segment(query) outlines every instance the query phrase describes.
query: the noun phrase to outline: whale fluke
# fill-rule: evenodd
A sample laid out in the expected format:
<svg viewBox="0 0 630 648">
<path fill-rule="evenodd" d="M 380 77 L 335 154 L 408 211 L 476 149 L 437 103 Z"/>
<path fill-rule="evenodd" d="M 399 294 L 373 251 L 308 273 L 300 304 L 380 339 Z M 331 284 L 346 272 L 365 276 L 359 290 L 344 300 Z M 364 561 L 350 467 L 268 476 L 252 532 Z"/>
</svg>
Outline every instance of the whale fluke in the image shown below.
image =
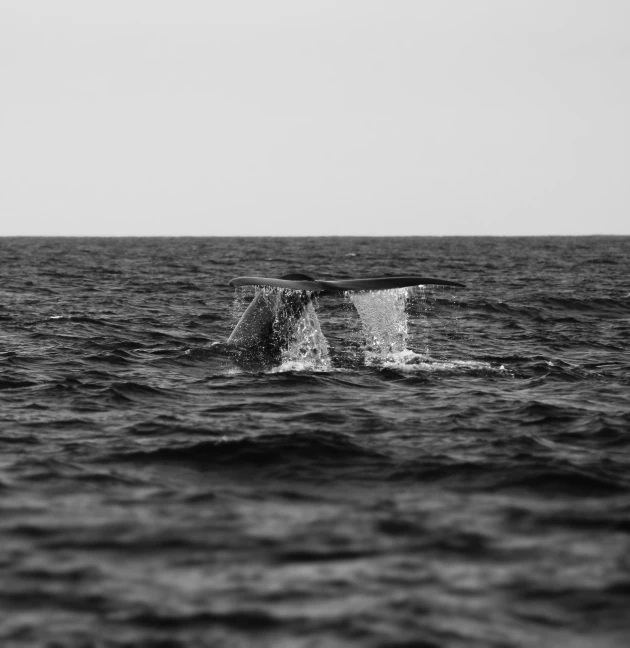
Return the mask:
<svg viewBox="0 0 630 648">
<path fill-rule="evenodd" d="M 312 300 L 313 295 L 338 294 L 348 291 L 374 291 L 426 285 L 437 285 L 453 287 L 466 287 L 461 283 L 439 279 L 415 276 L 403 276 L 331 280 L 314 279 L 306 275 L 295 273 L 276 278 L 258 277 L 238 277 L 229 281 L 229 285 L 236 287 L 243 286 L 257 286 L 284 289 L 280 291 L 269 291 L 259 290 L 237 324 L 227 342 L 235 347 L 237 363 L 246 366 L 276 364 L 280 362 L 283 351 L 287 349 L 299 320 Z"/>
<path fill-rule="evenodd" d="M 254 277 L 238 277 L 229 281 L 229 285 L 234 287 L 252 285 L 273 287 L 291 290 L 314 292 L 342 292 L 356 290 L 373 291 L 424 285 L 437 285 L 455 287 L 466 287 L 463 283 L 440 279 L 416 276 L 402 276 L 333 280 L 311 279 L 303 275 L 295 275 L 286 275 L 280 278 Z"/>
</svg>

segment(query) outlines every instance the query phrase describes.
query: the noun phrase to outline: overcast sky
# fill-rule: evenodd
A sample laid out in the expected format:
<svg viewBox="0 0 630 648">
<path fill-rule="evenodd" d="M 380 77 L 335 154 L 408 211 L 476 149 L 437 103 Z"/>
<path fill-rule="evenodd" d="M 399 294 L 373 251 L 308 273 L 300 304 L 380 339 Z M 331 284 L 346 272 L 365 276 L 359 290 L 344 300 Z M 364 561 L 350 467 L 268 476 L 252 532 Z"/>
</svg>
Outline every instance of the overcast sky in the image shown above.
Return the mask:
<svg viewBox="0 0 630 648">
<path fill-rule="evenodd" d="M 630 233 L 630 0 L 0 0 L 0 235 L 473 235 Z"/>
</svg>

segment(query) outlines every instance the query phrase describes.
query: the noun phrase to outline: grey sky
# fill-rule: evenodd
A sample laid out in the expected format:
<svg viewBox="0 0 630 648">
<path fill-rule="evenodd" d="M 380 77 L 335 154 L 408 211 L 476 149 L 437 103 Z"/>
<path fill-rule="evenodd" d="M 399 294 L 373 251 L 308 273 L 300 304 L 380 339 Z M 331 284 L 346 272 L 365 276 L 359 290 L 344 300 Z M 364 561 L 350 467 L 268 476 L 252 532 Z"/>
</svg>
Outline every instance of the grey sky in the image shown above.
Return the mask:
<svg viewBox="0 0 630 648">
<path fill-rule="evenodd" d="M 626 0 L 247 0 L 54 0 L 0 0 L 0 235 L 413 235 L 630 233 L 630 2 Z"/>
</svg>

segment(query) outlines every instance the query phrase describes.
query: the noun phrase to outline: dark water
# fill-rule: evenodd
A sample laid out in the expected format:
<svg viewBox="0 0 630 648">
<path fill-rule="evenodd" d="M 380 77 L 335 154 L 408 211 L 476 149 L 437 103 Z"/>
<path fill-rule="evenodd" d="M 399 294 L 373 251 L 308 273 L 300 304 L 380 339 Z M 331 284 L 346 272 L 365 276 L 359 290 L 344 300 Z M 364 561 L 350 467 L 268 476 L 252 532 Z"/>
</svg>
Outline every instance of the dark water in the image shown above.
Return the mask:
<svg viewBox="0 0 630 648">
<path fill-rule="evenodd" d="M 627 646 L 630 632 L 630 238 L 452 239 L 0 239 L 0 646 Z M 348 299 L 321 298 L 317 314 L 329 348 L 330 370 L 320 371 L 298 360 L 271 371 L 245 371 L 236 366 L 226 342 L 241 304 L 226 281 L 243 273 L 276 276 L 292 270 L 326 278 L 387 274 L 420 274 L 465 282 L 469 288 L 416 291 L 407 299 L 408 352 L 373 360 L 363 349 L 362 322 Z"/>
</svg>

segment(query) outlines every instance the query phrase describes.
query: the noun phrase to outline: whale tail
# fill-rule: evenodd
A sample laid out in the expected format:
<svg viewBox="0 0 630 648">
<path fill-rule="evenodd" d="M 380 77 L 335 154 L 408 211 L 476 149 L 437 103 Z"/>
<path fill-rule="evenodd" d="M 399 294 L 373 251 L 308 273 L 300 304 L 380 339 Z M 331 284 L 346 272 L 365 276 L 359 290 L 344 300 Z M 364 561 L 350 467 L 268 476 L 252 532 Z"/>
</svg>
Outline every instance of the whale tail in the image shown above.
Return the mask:
<svg viewBox="0 0 630 648">
<path fill-rule="evenodd" d="M 258 286 L 262 288 L 276 288 L 281 290 L 259 290 L 245 311 L 228 339 L 228 343 L 237 347 L 239 364 L 278 364 L 284 350 L 288 347 L 295 328 L 305 310 L 311 301 L 313 295 L 338 294 L 348 291 L 373 291 L 424 285 L 437 285 L 453 287 L 466 287 L 461 283 L 439 279 L 429 278 L 410 275 L 403 276 L 334 280 L 319 280 L 300 273 L 290 273 L 277 278 L 255 277 L 238 277 L 230 280 L 229 285 L 236 287 L 243 286 Z"/>
<path fill-rule="evenodd" d="M 281 288 L 294 291 L 325 292 L 342 292 L 360 290 L 386 290 L 397 288 L 426 285 L 436 285 L 452 287 L 465 287 L 464 284 L 448 280 L 410 275 L 401 276 L 332 280 L 314 279 L 302 274 L 295 273 L 276 278 L 260 277 L 256 276 L 248 277 L 238 277 L 230 280 L 228 285 L 235 287 L 253 285 Z"/>
</svg>

